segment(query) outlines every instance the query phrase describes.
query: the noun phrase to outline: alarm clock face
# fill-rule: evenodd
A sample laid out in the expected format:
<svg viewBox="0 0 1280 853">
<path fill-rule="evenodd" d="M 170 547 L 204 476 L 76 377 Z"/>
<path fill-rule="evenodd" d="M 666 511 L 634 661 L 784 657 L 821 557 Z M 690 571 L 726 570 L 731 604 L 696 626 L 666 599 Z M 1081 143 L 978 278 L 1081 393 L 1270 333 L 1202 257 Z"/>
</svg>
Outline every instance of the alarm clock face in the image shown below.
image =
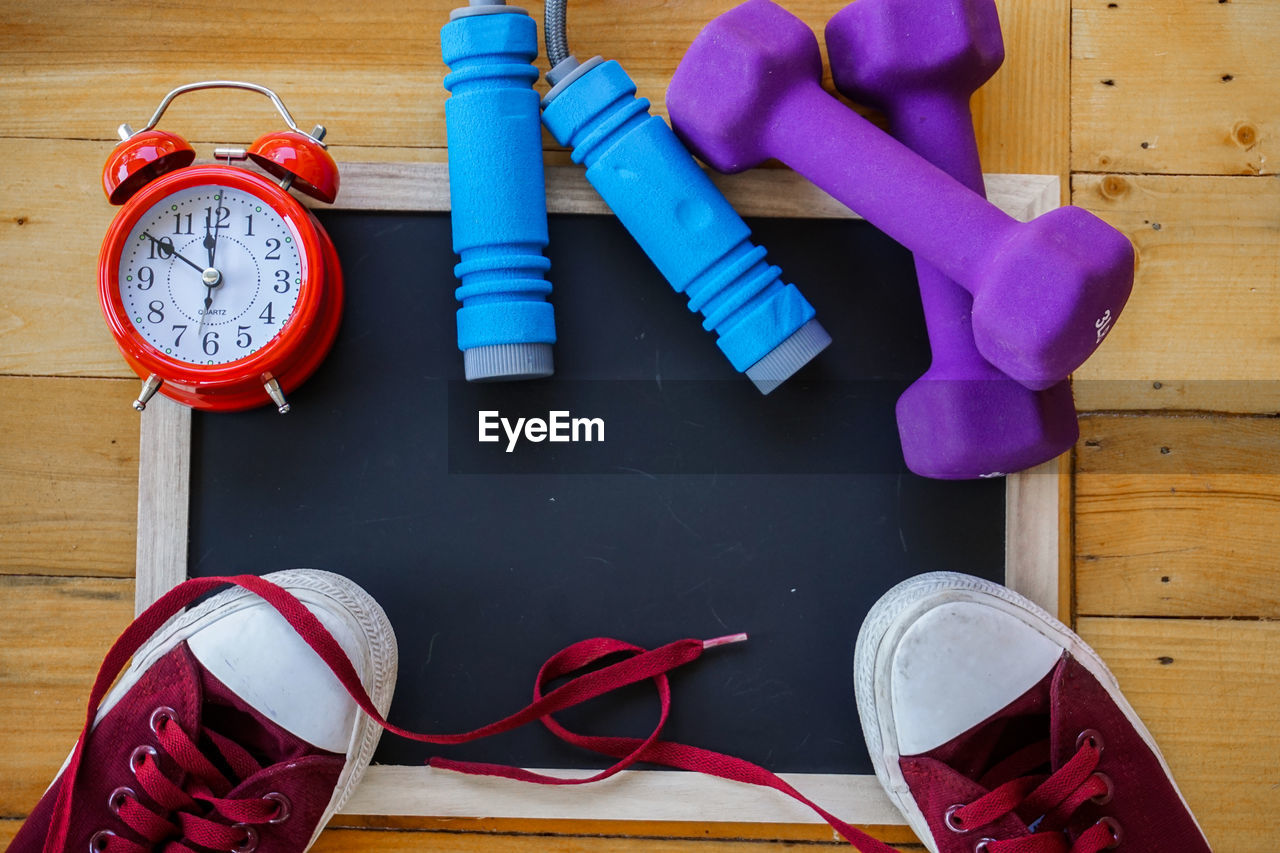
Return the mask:
<svg viewBox="0 0 1280 853">
<path fill-rule="evenodd" d="M 131 323 L 144 339 L 167 357 L 195 365 L 222 365 L 248 357 L 273 340 L 287 324 L 298 303 L 304 273 L 298 235 L 290 223 L 259 197 L 240 188 L 206 184 L 183 188 L 165 196 L 140 215 L 124 243 L 118 269 L 119 294 Z"/>
</svg>

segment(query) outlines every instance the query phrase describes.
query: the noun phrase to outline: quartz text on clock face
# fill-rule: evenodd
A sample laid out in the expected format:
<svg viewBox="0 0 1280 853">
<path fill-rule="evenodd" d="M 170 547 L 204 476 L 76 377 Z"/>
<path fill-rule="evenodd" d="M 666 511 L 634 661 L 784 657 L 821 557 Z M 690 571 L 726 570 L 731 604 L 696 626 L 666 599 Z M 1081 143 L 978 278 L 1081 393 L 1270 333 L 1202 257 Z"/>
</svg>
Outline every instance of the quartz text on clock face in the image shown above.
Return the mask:
<svg viewBox="0 0 1280 853">
<path fill-rule="evenodd" d="M 205 184 L 174 192 L 145 212 L 133 228 L 125 244 L 119 267 L 120 295 L 132 324 L 151 345 L 167 356 L 190 364 L 215 365 L 230 363 L 252 355 L 279 334 L 295 308 L 302 283 L 302 267 L 295 230 L 270 205 L 247 191 Z"/>
</svg>

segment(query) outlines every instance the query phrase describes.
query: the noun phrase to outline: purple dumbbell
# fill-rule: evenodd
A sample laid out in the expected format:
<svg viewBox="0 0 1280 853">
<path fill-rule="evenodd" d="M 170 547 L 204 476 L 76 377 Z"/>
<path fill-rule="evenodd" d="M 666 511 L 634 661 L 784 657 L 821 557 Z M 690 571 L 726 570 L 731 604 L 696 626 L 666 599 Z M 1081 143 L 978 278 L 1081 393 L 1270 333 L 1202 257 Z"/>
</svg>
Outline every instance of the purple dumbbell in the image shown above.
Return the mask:
<svg viewBox="0 0 1280 853">
<path fill-rule="evenodd" d="M 884 110 L 895 138 L 975 191 L 986 195 L 969 106 L 970 96 L 1000 67 L 1005 53 L 994 0 L 858 0 L 834 16 L 826 27 L 828 55 L 837 88 L 849 97 Z M 1000 372 L 979 354 L 971 330 L 972 297 L 927 261 L 917 257 L 916 269 L 933 358 L 930 369 L 901 395 L 896 410 L 905 461 L 912 472 L 933 478 L 962 479 L 1018 471 L 1057 456 L 1075 444 L 1079 431 L 1070 384 L 1065 380 L 1039 392 L 1025 387 Z"/>
<path fill-rule="evenodd" d="M 1026 224 L 1017 221 L 856 114 L 821 88 L 821 58 L 816 38 L 806 24 L 769 0 L 750 0 L 713 20 L 697 37 L 678 68 L 668 89 L 667 104 L 674 128 L 703 160 L 722 172 L 740 172 L 775 156 L 918 255 L 928 260 L 974 295 L 972 328 L 978 349 L 989 362 L 1029 388 L 1044 389 L 1062 380 L 1096 349 L 1128 298 L 1133 279 L 1133 247 L 1122 234 L 1082 208 L 1058 207 Z"/>
</svg>

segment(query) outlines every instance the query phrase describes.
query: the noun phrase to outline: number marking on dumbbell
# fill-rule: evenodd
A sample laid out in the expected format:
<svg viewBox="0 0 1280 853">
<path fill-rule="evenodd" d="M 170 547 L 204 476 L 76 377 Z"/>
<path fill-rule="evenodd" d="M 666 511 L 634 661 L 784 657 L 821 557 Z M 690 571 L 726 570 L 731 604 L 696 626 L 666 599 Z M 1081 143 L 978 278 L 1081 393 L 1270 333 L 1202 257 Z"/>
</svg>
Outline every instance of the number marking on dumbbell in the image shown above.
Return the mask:
<svg viewBox="0 0 1280 853">
<path fill-rule="evenodd" d="M 1100 343 L 1106 336 L 1110 330 L 1112 319 L 1112 312 L 1108 308 L 1099 320 L 1095 321 L 1095 327 L 1097 331 L 1097 342 Z"/>
</svg>

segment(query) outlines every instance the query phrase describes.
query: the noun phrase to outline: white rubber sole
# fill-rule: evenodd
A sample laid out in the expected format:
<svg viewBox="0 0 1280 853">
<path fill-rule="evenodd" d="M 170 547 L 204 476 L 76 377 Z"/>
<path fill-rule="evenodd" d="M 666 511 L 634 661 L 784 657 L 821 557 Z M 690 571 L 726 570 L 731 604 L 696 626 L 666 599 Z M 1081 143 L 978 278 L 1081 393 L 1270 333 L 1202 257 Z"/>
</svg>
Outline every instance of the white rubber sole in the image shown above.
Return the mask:
<svg viewBox="0 0 1280 853">
<path fill-rule="evenodd" d="M 349 579 L 330 572 L 312 569 L 294 569 L 267 574 L 263 578 L 285 589 L 302 602 L 333 614 L 348 625 L 356 636 L 365 637 L 363 661 L 351 661 L 365 676 L 365 689 L 374 705 L 385 718 L 392 699 L 398 668 L 398 649 L 393 629 L 384 611 L 371 596 Z M 101 703 L 95 724 L 133 687 L 149 667 L 181 643 L 216 619 L 248 607 L 269 606 L 253 593 L 239 587 L 230 587 L 170 620 L 137 651 L 131 663 Z M 357 715 L 347 749 L 347 760 L 331 799 L 304 851 L 312 846 L 333 815 L 340 810 L 353 793 L 371 759 L 383 729 L 363 711 Z M 65 762 L 54 781 L 67 767 Z"/>
<path fill-rule="evenodd" d="M 1069 652 L 1106 688 L 1124 715 L 1156 756 L 1172 783 L 1172 775 L 1152 736 L 1121 692 L 1117 681 L 1100 657 L 1066 626 L 1030 600 L 1001 585 L 960 573 L 937 572 L 917 576 L 895 586 L 873 606 L 860 630 L 855 651 L 854 682 L 858 710 L 876 776 L 921 842 L 933 853 L 939 853 L 927 820 L 914 800 L 899 764 L 900 753 L 892 708 L 893 700 L 890 675 L 894 650 L 909 627 L 924 614 L 941 605 L 959 601 L 982 603 L 1014 616 Z M 1174 790 L 1186 806 L 1185 799 L 1174 783 Z"/>
</svg>

